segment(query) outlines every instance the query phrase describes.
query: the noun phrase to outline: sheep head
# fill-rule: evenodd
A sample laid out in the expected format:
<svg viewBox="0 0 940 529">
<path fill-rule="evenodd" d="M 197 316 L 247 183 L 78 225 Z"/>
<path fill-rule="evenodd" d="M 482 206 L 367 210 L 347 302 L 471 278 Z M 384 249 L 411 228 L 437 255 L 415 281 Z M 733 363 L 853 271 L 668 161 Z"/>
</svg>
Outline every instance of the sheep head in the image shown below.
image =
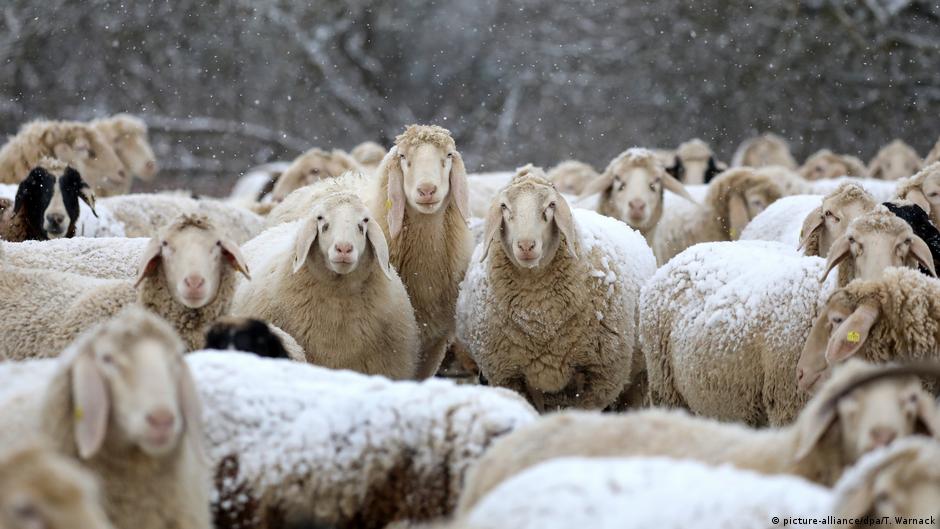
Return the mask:
<svg viewBox="0 0 940 529">
<path fill-rule="evenodd" d="M 196 215 L 183 215 L 151 239 L 142 256 L 135 286 L 140 285 L 143 280 L 162 271 L 162 277 L 172 298 L 183 306 L 195 309 L 202 308 L 214 300 L 219 290 L 225 266 L 231 266 L 250 279 L 247 265 L 237 245 L 219 232 L 205 217 Z"/>
<path fill-rule="evenodd" d="M 18 187 L 12 214 L 23 214 L 28 226 L 27 237 L 31 239 L 54 239 L 74 236 L 77 220 L 80 213 L 78 200 L 82 200 L 94 211 L 95 197 L 88 185 L 76 170 L 56 159 L 43 158 Z"/>
<path fill-rule="evenodd" d="M 396 138 L 395 145 L 386 155 L 376 172 L 378 177 L 387 181 L 387 200 L 389 235 L 394 240 L 403 227 L 406 207 L 412 215 L 433 215 L 442 211 L 452 203 L 456 206 L 465 221 L 470 217 L 468 186 L 465 167 L 461 155 L 456 149 L 454 141 L 447 130 L 437 126 L 412 125 Z"/>
<path fill-rule="evenodd" d="M 779 185 L 766 175 L 758 173 L 753 169 L 741 167 L 726 171 L 717 177 L 710 183 L 706 201 L 714 211 L 716 216 L 725 230 L 730 240 L 736 240 L 740 235 L 747 223 L 782 196 L 782 191 Z"/>
<path fill-rule="evenodd" d="M 592 166 L 586 163 L 574 160 L 567 160 L 560 163 L 549 171 L 547 174 L 548 179 L 555 184 L 556 188 L 561 192 L 579 196 L 583 191 L 587 183 L 597 178 L 598 174 Z"/>
<path fill-rule="evenodd" d="M 145 180 L 150 181 L 157 174 L 158 168 L 154 153 L 148 140 L 148 130 L 146 125 L 140 118 L 126 113 L 120 113 L 105 119 L 93 121 L 92 125 L 109 141 L 116 154 L 129 174 L 138 176 Z"/>
<path fill-rule="evenodd" d="M 871 513 L 878 517 L 888 517 L 893 520 L 897 516 L 908 519 L 940 517 L 940 473 L 935 462 L 940 460 L 940 445 L 932 439 L 912 437 L 895 443 L 888 447 L 868 455 L 852 470 L 850 475 L 836 486 L 833 514 L 840 519 L 857 519 Z M 917 527 L 922 525 L 897 525 L 897 527 Z M 854 526 L 844 525 L 837 527 L 847 529 Z"/>
<path fill-rule="evenodd" d="M 123 164 L 106 138 L 92 126 L 82 123 L 59 123 L 47 124 L 40 122 L 28 126 L 35 127 L 42 127 L 46 129 L 41 136 L 41 140 L 56 158 L 75 168 L 92 187 L 96 193 L 106 195 L 119 192 L 126 187 L 129 176 L 125 170 Z"/>
<path fill-rule="evenodd" d="M 887 180 L 896 180 L 910 176 L 920 170 L 922 164 L 922 160 L 914 149 L 900 139 L 896 139 L 882 148 L 870 162 L 868 168 L 871 177 Z"/>
<path fill-rule="evenodd" d="M 499 232 L 500 243 L 504 252 L 515 267 L 526 269 L 535 269 L 545 266 L 553 260 L 563 237 L 569 254 L 574 258 L 578 258 L 579 238 L 569 206 L 564 198 L 547 179 L 542 169 L 529 165 L 520 169 L 509 184 L 498 195 L 492 204 L 485 223 L 484 244 L 484 258 L 488 252 L 491 244 Z"/>
<path fill-rule="evenodd" d="M 301 225 L 295 241 L 292 269 L 295 274 L 307 264 L 315 269 L 323 266 L 333 274 L 344 275 L 357 270 L 361 262 L 371 256 L 387 277 L 392 278 L 387 242 L 380 227 L 367 208 L 354 193 L 336 193 L 327 196 L 316 202 L 310 214 Z M 311 250 L 316 242 L 316 251 Z"/>
<path fill-rule="evenodd" d="M 359 169 L 358 163 L 347 154 L 339 149 L 335 149 L 330 153 L 317 148 L 313 148 L 295 159 L 292 163 L 277 179 L 271 192 L 272 201 L 279 202 L 294 190 L 326 178 L 333 178 L 341 175 L 346 171 Z"/>
<path fill-rule="evenodd" d="M 354 147 L 350 153 L 351 157 L 365 169 L 372 171 L 376 169 L 386 154 L 386 149 L 377 143 L 371 141 L 367 141 L 361 143 Z"/>
<path fill-rule="evenodd" d="M 834 242 L 829 252 L 826 271 L 820 280 L 824 280 L 834 267 L 850 258 L 854 277 L 869 280 L 878 279 L 886 268 L 907 266 L 916 269 L 921 266 L 936 277 L 933 259 L 930 249 L 922 239 L 914 234 L 909 224 L 882 207 L 878 207 L 854 220 L 843 235 Z"/>
<path fill-rule="evenodd" d="M 0 462 L 0 527 L 7 529 L 113 529 L 100 504 L 100 491 L 93 475 L 67 457 L 40 446 L 11 450 Z"/>
<path fill-rule="evenodd" d="M 923 388 L 919 379 L 913 374 L 918 368 L 894 366 L 877 366 L 858 360 L 853 360 L 838 367 L 830 379 L 822 383 L 818 392 L 800 414 L 795 423 L 798 441 L 797 459 L 803 459 L 813 452 L 825 436 L 835 436 L 839 441 L 838 451 L 851 463 L 874 449 L 890 444 L 894 440 L 918 434 L 940 437 L 940 415 L 932 397 Z"/>
<path fill-rule="evenodd" d="M 583 195 L 602 193 L 601 202 L 606 214 L 613 216 L 627 223 L 633 228 L 644 232 L 653 228 L 661 219 L 664 190 L 669 190 L 691 202 L 695 202 L 683 185 L 675 178 L 667 173 L 651 151 L 644 149 L 632 148 L 622 153 L 608 164 L 604 172 L 585 187 Z"/>
<path fill-rule="evenodd" d="M 129 307 L 112 319 L 83 334 L 62 356 L 70 381 L 75 446 L 81 459 L 92 459 L 108 441 L 117 446 L 133 446 L 152 457 L 160 457 L 170 453 L 178 446 L 184 430 L 191 429 L 193 442 L 199 443 L 202 437 L 201 404 L 193 380 L 183 358 L 184 344 L 168 323 L 142 308 Z"/>
<path fill-rule="evenodd" d="M 766 133 L 751 139 L 741 146 L 741 154 L 738 158 L 737 165 L 753 167 L 761 167 L 773 165 L 783 166 L 789 169 L 797 169 L 797 164 L 790 151 L 789 145 L 783 138 L 771 133 Z"/>
<path fill-rule="evenodd" d="M 820 207 L 816 208 L 808 214 L 802 226 L 799 248 L 803 248 L 806 255 L 817 255 L 821 257 L 826 257 L 832 244 L 843 235 L 852 221 L 874 208 L 876 204 L 870 194 L 857 184 L 849 182 L 842 184 L 824 198 Z"/>
<path fill-rule="evenodd" d="M 800 175 L 807 180 L 829 179 L 844 176 L 868 177 L 868 171 L 864 164 L 857 158 L 853 156 L 836 154 L 827 149 L 822 149 L 809 157 L 800 169 Z"/>
<path fill-rule="evenodd" d="M 699 139 L 695 138 L 679 145 L 676 151 L 676 160 L 677 166 L 681 166 L 683 175 L 680 179 L 688 184 L 700 184 L 707 183 L 717 174 L 718 168 L 714 155 L 708 144 Z"/>
<path fill-rule="evenodd" d="M 898 184 L 897 193 L 898 198 L 905 199 L 916 204 L 929 214 L 932 221 L 936 225 L 940 219 L 940 162 L 935 162 L 925 167 L 914 176 Z"/>
</svg>

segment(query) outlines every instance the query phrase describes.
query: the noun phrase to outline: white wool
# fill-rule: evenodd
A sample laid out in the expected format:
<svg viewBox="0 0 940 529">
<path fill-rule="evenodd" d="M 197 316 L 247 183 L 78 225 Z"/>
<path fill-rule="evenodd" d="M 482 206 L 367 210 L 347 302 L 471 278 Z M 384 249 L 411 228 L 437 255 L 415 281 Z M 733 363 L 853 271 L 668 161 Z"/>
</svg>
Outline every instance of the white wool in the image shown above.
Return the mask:
<svg viewBox="0 0 940 529">
<path fill-rule="evenodd" d="M 812 194 L 826 195 L 838 188 L 842 183 L 849 182 L 856 183 L 872 195 L 875 201 L 878 203 L 889 201 L 893 199 L 898 181 L 875 179 L 871 178 L 849 177 L 838 177 L 840 178 L 818 180 L 809 182 Z"/>
<path fill-rule="evenodd" d="M 396 466 L 409 465 L 416 480 L 408 484 L 411 496 L 440 498 L 444 490 L 426 490 L 445 479 L 447 504 L 436 506 L 441 516 L 454 506 L 468 467 L 476 461 L 494 438 L 536 420 L 535 412 L 520 396 L 503 389 L 461 385 L 436 378 L 421 383 L 399 382 L 284 360 L 264 359 L 251 354 L 210 351 L 187 354 L 186 358 L 204 403 L 204 428 L 210 462 L 216 468 L 227 456 L 237 457 L 238 471 L 217 490 L 213 499 L 225 510 L 237 513 L 264 496 L 269 505 L 278 505 L 333 520 L 339 509 L 346 517 L 362 508 L 370 486 L 380 481 Z M 19 416 L 39 417 L 23 401 L 38 401 L 36 388 L 43 387 L 55 371 L 55 359 L 0 364 L 0 444 L 18 435 L 7 426 Z"/>
<path fill-rule="evenodd" d="M 798 247 L 803 222 L 812 210 L 820 206 L 823 198 L 821 195 L 794 195 L 779 199 L 773 203 L 749 222 L 741 234 L 740 240 L 757 240 L 776 241 L 794 249 Z"/>
<path fill-rule="evenodd" d="M 783 519 L 793 517 L 826 517 L 832 510 L 832 494 L 828 489 L 793 476 L 767 476 L 725 465 L 714 467 L 692 461 L 661 458 L 560 458 L 539 464 L 505 481 L 483 498 L 466 517 L 466 525 L 477 529 L 557 529 L 580 528 L 603 529 L 684 529 L 690 527 L 709 529 L 767 529 L 783 526 Z M 781 518 L 777 525 L 771 521 L 774 516 Z M 804 527 L 793 523 L 787 527 Z"/>
<path fill-rule="evenodd" d="M 499 172 L 477 173 L 468 174 L 467 178 L 468 184 L 468 191 L 471 216 L 476 217 L 485 218 L 493 199 L 499 192 L 503 188 L 510 182 L 516 171 L 501 171 Z"/>
<path fill-rule="evenodd" d="M 7 264 L 23 268 L 34 268 L 46 270 L 55 270 L 104 279 L 135 279 L 140 261 L 149 239 L 145 238 L 104 237 L 96 238 L 76 237 L 44 241 L 28 241 L 5 244 Z"/>
</svg>

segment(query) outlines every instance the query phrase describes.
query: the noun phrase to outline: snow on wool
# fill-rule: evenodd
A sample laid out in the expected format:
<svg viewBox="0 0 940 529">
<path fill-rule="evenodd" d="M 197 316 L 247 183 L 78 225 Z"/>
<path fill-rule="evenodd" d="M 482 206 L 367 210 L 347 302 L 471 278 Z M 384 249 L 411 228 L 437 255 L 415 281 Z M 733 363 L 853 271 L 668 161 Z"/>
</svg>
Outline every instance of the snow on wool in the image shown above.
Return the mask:
<svg viewBox="0 0 940 529">
<path fill-rule="evenodd" d="M 740 236 L 740 240 L 755 240 L 776 241 L 794 249 L 798 247 L 803 223 L 811 211 L 821 205 L 823 196 L 819 195 L 795 195 L 779 199 L 769 206 L 748 223 Z"/>
<path fill-rule="evenodd" d="M 715 467 L 693 461 L 662 458 L 560 458 L 537 465 L 505 481 L 483 498 L 462 521 L 476 529 L 564 529 L 571 528 L 616 529 L 644 528 L 675 529 L 694 527 L 704 528 L 767 529 L 778 526 L 771 518 L 824 517 L 831 512 L 832 494 L 828 489 L 793 476 L 767 476 L 726 465 Z"/>
</svg>

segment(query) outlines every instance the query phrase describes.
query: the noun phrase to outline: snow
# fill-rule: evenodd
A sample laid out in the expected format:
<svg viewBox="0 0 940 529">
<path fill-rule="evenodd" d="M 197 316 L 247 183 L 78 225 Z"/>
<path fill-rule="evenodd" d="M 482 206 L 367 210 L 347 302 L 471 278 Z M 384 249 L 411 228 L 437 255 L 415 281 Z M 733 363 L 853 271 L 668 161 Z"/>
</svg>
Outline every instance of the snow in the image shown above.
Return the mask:
<svg viewBox="0 0 940 529">
<path fill-rule="evenodd" d="M 798 247 L 803 222 L 812 210 L 820 206 L 823 198 L 821 195 L 795 195 L 778 199 L 750 221 L 741 234 L 740 240 L 757 240 L 776 241 L 794 249 Z"/>
<path fill-rule="evenodd" d="M 847 182 L 852 182 L 858 184 L 872 195 L 876 202 L 880 203 L 892 200 L 894 198 L 897 181 L 890 181 L 868 178 L 850 177 L 846 177 L 818 180 L 810 182 L 810 187 L 812 194 L 826 195 L 837 188 L 841 184 Z"/>
<path fill-rule="evenodd" d="M 479 529 L 565 529 L 569 528 L 620 529 L 640 528 L 677 529 L 691 527 L 706 529 L 768 529 L 784 526 L 771 521 L 773 517 L 825 517 L 832 512 L 832 494 L 828 489 L 793 476 L 766 476 L 728 466 L 712 467 L 697 462 L 662 458 L 561 458 L 542 463 L 523 472 L 502 483 L 481 500 L 466 517 L 467 525 Z"/>
</svg>

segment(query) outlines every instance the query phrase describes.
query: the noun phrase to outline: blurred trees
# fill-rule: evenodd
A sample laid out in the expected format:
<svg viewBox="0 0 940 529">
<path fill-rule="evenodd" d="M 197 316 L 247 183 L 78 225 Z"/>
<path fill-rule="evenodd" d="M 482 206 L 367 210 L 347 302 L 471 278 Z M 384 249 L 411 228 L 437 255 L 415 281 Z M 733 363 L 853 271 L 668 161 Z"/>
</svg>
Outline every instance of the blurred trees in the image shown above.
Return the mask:
<svg viewBox="0 0 940 529">
<path fill-rule="evenodd" d="M 233 0 L 125 2 L 98 0 L 6 0 L 0 8 L 0 128 L 12 134 L 22 121 L 41 116 L 83 119 L 119 111 L 139 113 L 147 118 L 166 174 L 203 191 L 223 193 L 240 171 L 267 160 L 289 158 L 306 146 L 350 148 L 366 138 L 388 143 L 405 123 L 430 121 L 452 129 L 472 171 L 508 168 L 530 161 L 548 166 L 570 156 L 602 166 L 628 145 L 668 147 L 695 136 L 708 140 L 727 161 L 742 138 L 769 129 L 788 137 L 800 158 L 823 146 L 868 158 L 885 142 L 900 136 L 924 153 L 940 135 L 940 5 L 906 0 L 767 0 L 763 2 L 689 1 L 423 0 Z"/>
</svg>

